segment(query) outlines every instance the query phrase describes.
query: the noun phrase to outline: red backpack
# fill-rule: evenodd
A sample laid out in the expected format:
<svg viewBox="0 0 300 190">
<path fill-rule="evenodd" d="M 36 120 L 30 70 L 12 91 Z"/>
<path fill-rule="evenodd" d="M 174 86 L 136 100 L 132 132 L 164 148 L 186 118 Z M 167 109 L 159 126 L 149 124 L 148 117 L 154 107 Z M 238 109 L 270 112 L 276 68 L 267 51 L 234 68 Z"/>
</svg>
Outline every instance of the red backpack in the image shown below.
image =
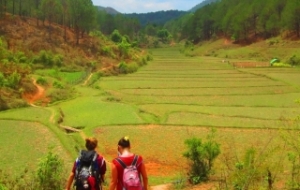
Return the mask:
<svg viewBox="0 0 300 190">
<path fill-rule="evenodd" d="M 123 186 L 123 190 L 143 190 L 142 183 L 141 183 L 139 171 L 137 169 L 137 163 L 139 156 L 135 154 L 134 159 L 130 166 L 127 166 L 120 158 L 116 158 L 116 160 L 123 168 L 123 180 L 122 182 Z"/>
</svg>

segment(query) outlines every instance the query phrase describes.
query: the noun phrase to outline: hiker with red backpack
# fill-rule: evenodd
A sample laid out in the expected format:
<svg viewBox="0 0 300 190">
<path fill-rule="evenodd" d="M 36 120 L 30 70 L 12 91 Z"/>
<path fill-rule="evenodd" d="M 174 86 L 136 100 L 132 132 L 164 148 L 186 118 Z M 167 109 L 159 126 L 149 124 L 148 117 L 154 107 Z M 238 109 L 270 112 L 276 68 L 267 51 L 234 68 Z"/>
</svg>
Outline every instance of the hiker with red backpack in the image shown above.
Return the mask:
<svg viewBox="0 0 300 190">
<path fill-rule="evenodd" d="M 74 185 L 76 189 L 77 190 L 101 190 L 102 188 L 101 183 L 104 182 L 104 178 L 106 170 L 106 163 L 103 157 L 96 152 L 95 150 L 97 146 L 98 142 L 96 138 L 87 138 L 86 140 L 85 138 L 86 143 L 85 145 L 87 149 L 88 150 L 84 150 L 80 151 L 79 157 L 77 158 L 75 162 L 71 173 L 67 182 L 66 189 L 66 190 L 70 190 L 70 189 L 74 180 Z"/>
<path fill-rule="evenodd" d="M 143 162 L 143 158 L 137 155 L 130 152 L 130 142 L 128 137 L 124 137 L 119 140 L 118 145 L 118 157 L 113 160 L 111 166 L 112 164 L 112 173 L 110 186 L 110 190 L 148 190 L 148 179 L 145 166 Z"/>
</svg>

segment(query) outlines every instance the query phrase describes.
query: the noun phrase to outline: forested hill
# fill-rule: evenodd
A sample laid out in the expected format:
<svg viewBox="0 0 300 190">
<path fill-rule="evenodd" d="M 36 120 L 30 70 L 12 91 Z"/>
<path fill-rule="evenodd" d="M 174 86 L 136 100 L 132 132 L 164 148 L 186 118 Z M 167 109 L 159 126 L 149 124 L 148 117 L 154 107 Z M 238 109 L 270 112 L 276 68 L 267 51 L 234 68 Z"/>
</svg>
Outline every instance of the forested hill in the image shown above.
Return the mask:
<svg viewBox="0 0 300 190">
<path fill-rule="evenodd" d="M 104 11 L 109 14 L 113 15 L 120 14 L 120 12 L 119 12 L 113 8 L 109 7 L 95 6 L 99 9 L 97 10 Z"/>
<path fill-rule="evenodd" d="M 202 8 L 197 10 L 194 15 L 191 16 L 185 24 L 181 31 L 182 33 L 182 38 L 188 38 L 194 42 L 211 39 L 221 35 L 236 41 L 242 40 L 246 42 L 252 41 L 256 39 L 264 39 L 282 34 L 285 34 L 285 37 L 289 36 L 300 37 L 300 1 L 298 0 L 240 0 L 224 0 L 207 5 Z"/>
<path fill-rule="evenodd" d="M 188 11 L 190 12 L 194 12 L 203 7 L 204 7 L 204 6 L 217 1 L 221 1 L 219 0 L 204 0 L 204 1 L 198 4 Z"/>
<path fill-rule="evenodd" d="M 144 26 L 148 23 L 162 25 L 171 20 L 178 18 L 183 15 L 187 13 L 188 12 L 182 11 L 174 10 L 171 10 L 167 11 L 162 11 L 146 13 L 141 13 L 139 14 L 135 13 L 129 14 L 125 14 L 126 17 L 135 18 L 139 20 L 141 25 Z"/>
</svg>

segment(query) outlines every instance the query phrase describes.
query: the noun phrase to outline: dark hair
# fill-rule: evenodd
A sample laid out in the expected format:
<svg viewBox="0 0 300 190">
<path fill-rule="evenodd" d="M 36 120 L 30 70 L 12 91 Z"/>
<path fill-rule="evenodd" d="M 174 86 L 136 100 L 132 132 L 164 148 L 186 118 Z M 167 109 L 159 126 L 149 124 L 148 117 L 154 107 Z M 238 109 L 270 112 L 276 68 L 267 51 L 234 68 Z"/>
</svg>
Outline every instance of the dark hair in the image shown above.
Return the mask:
<svg viewBox="0 0 300 190">
<path fill-rule="evenodd" d="M 125 136 L 126 137 L 123 137 L 119 140 L 118 145 L 122 147 L 123 148 L 129 148 L 130 146 L 130 144 L 129 137 Z"/>
<path fill-rule="evenodd" d="M 97 146 L 98 142 L 96 138 L 92 137 L 91 138 L 87 138 L 85 139 L 86 143 L 85 145 L 88 150 L 94 150 Z"/>
</svg>

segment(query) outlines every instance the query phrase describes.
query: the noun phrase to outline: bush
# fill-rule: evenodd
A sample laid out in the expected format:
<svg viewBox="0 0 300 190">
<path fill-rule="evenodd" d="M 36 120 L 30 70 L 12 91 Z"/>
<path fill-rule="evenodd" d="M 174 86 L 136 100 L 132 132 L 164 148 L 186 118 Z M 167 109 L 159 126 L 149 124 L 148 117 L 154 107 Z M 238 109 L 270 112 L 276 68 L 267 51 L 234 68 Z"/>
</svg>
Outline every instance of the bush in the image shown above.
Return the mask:
<svg viewBox="0 0 300 190">
<path fill-rule="evenodd" d="M 127 63 L 123 61 L 119 64 L 118 69 L 119 67 L 119 72 L 123 74 L 125 74 L 132 73 L 137 71 L 139 66 L 138 65 L 138 64 L 134 62 L 134 63 L 127 64 Z"/>
<path fill-rule="evenodd" d="M 153 56 L 149 54 L 148 54 L 146 58 L 148 62 L 149 61 L 152 61 L 153 60 Z"/>
<path fill-rule="evenodd" d="M 63 56 L 59 54 L 58 54 L 54 56 L 53 60 L 53 64 L 59 67 L 63 65 Z"/>
<path fill-rule="evenodd" d="M 147 61 L 146 58 L 140 58 L 137 62 L 139 66 L 142 66 L 147 65 Z"/>
<path fill-rule="evenodd" d="M 63 188 L 62 181 L 63 166 L 63 162 L 61 158 L 56 154 L 53 153 L 51 149 L 50 149 L 48 153 L 40 160 L 38 167 L 37 174 L 37 178 L 39 186 L 39 189 L 48 190 L 58 190 Z"/>
<path fill-rule="evenodd" d="M 47 80 L 43 77 L 39 77 L 36 81 L 38 85 L 39 84 L 44 85 L 48 84 Z"/>
<path fill-rule="evenodd" d="M 6 83 L 6 79 L 2 72 L 0 72 L 0 87 L 3 87 Z"/>
<path fill-rule="evenodd" d="M 41 50 L 39 53 L 38 57 L 34 60 L 34 63 L 40 63 L 46 66 L 47 66 L 51 67 L 53 64 L 53 56 L 51 52 L 48 52 L 44 50 Z"/>
<path fill-rule="evenodd" d="M 129 58 L 129 51 L 131 46 L 124 37 L 123 39 L 122 37 L 122 41 L 123 42 L 119 43 L 118 47 L 120 52 L 120 57 L 125 58 Z"/>
<path fill-rule="evenodd" d="M 0 184 L 0 190 L 6 190 L 8 189 L 3 186 L 5 185 Z"/>
<path fill-rule="evenodd" d="M 293 56 L 289 58 L 288 63 L 293 66 L 300 65 L 300 58 L 295 55 L 293 55 Z"/>
<path fill-rule="evenodd" d="M 215 134 L 215 130 L 212 129 L 211 133 L 209 134 L 207 138 L 207 142 L 203 143 L 201 139 L 197 138 L 186 139 L 185 143 L 188 147 L 188 150 L 182 155 L 187 158 L 191 161 L 190 167 L 191 167 L 189 174 L 189 177 L 192 184 L 197 184 L 203 181 L 207 181 L 209 178 L 209 174 L 210 176 L 213 164 L 213 163 L 216 158 L 220 153 L 220 145 L 214 140 Z"/>
<path fill-rule="evenodd" d="M 62 83 L 58 81 L 54 81 L 53 83 L 53 87 L 61 89 L 64 89 L 64 85 Z"/>
<path fill-rule="evenodd" d="M 103 55 L 110 56 L 113 54 L 112 51 L 111 47 L 108 46 L 104 46 L 101 50 L 101 54 Z"/>
<path fill-rule="evenodd" d="M 116 43 L 121 43 L 122 41 L 122 36 L 119 32 L 119 31 L 115 29 L 112 33 L 111 36 L 111 40 Z"/>
<path fill-rule="evenodd" d="M 7 79 L 7 85 L 8 87 L 16 89 L 19 85 L 21 79 L 21 75 L 15 71 L 15 72 L 8 76 Z"/>
</svg>

